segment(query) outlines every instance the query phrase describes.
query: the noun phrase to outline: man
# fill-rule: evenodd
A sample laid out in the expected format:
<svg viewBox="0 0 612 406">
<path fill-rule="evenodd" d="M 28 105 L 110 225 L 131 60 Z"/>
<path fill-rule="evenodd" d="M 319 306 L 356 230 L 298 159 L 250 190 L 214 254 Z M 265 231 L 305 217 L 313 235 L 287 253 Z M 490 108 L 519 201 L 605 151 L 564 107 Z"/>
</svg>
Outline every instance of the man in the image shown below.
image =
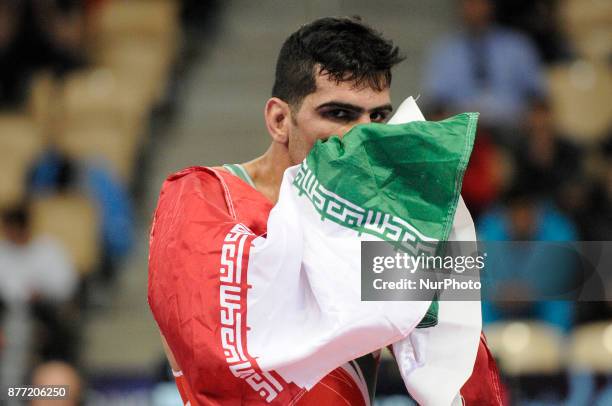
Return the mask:
<svg viewBox="0 0 612 406">
<path fill-rule="evenodd" d="M 2 229 L 4 238 L 0 242 L 0 296 L 9 303 L 22 303 L 42 301 L 54 305 L 60 305 L 69 301 L 73 298 L 77 285 L 77 274 L 63 247 L 55 240 L 47 236 L 39 236 L 33 235 L 29 208 L 28 204 L 20 204 L 6 210 L 2 213 Z"/>
<path fill-rule="evenodd" d="M 232 364 L 233 377 L 246 379 L 256 395 L 251 393 L 249 388 L 224 381 L 213 385 L 198 381 L 196 375 L 209 380 L 211 371 L 220 374 L 228 367 L 211 359 L 209 365 L 193 366 L 200 356 L 210 356 L 214 351 L 213 336 L 223 335 L 215 325 L 209 326 L 209 317 L 216 317 L 216 311 L 207 316 L 192 311 L 190 306 L 216 306 L 219 301 L 224 302 L 224 296 L 206 298 L 204 291 L 192 291 L 193 283 L 209 283 L 184 263 L 199 258 L 204 262 L 211 251 L 223 255 L 233 247 L 215 247 L 213 243 L 190 247 L 182 238 L 177 242 L 178 230 L 184 230 L 182 235 L 205 232 L 214 240 L 220 232 L 208 233 L 219 222 L 231 222 L 234 217 L 247 224 L 249 235 L 260 235 L 266 232 L 266 221 L 273 202 L 278 202 L 285 170 L 303 161 L 318 140 L 325 140 L 334 135 L 341 137 L 358 124 L 383 123 L 388 119 L 392 110 L 390 99 L 391 67 L 401 61 L 397 47 L 358 20 L 346 18 L 322 18 L 302 27 L 285 41 L 278 59 L 272 96 L 266 103 L 264 117 L 272 142 L 265 154 L 243 165 L 227 165 L 215 168 L 190 168 L 170 177 L 162 190 L 151 233 L 149 302 L 162 331 L 162 339 L 184 400 L 192 403 L 231 404 L 259 403 L 253 396 L 262 395 L 261 403 L 272 402 L 279 404 L 341 404 L 362 405 L 371 404 L 374 392 L 379 352 L 364 356 L 357 360 L 338 367 L 313 386 L 296 384 L 297 378 L 291 380 L 274 372 L 270 376 L 256 365 L 265 361 L 247 356 L 242 358 L 249 371 Z M 200 339 L 195 349 L 191 338 L 203 324 L 211 339 Z M 168 277 L 163 273 L 174 272 L 170 263 L 187 272 Z M 224 346 L 226 357 L 232 358 L 233 347 Z M 228 314 L 222 306 L 221 318 L 234 317 L 234 312 Z M 240 239 L 230 232 L 224 241 Z M 172 213 L 191 213 L 191 222 L 184 216 Z M 222 260 L 223 272 L 228 272 L 227 263 Z M 204 227 L 199 231 L 190 228 L 196 225 Z M 490 382 L 481 382 L 482 387 L 488 387 Z M 176 280 L 183 274 L 186 282 Z M 250 285 L 245 285 L 248 290 L 257 291 Z M 232 340 L 240 341 L 230 331 Z M 282 306 L 282 298 L 278 298 L 278 306 Z M 311 364 L 303 369 L 317 368 Z M 252 317 L 254 309 L 248 308 Z"/>
<path fill-rule="evenodd" d="M 500 28 L 494 24 L 494 5 L 492 0 L 460 0 L 460 10 L 463 26 L 461 32 L 449 36 L 433 46 L 425 70 L 425 79 L 426 95 L 431 103 L 445 105 L 453 111 L 480 111 L 483 123 L 494 128 L 514 128 L 521 119 L 531 98 L 544 96 L 545 84 L 536 50 L 528 38 L 509 29 Z M 516 141 L 508 138 L 508 142 Z"/>
<path fill-rule="evenodd" d="M 32 344 L 41 345 L 40 355 L 44 357 L 69 357 L 74 355 L 74 333 L 69 326 L 62 310 L 74 297 L 78 282 L 78 275 L 65 249 L 54 238 L 34 235 L 32 230 L 29 205 L 22 203 L 3 211 L 1 220 L 2 234 L 0 238 L 0 300 L 6 303 L 7 307 L 4 329 L 6 342 L 5 350 L 1 354 L 0 381 L 11 384 L 22 382 L 28 362 Z M 32 319 L 41 323 L 43 335 L 35 336 L 32 331 Z"/>
<path fill-rule="evenodd" d="M 67 387 L 66 399 L 55 399 L 51 400 L 39 399 L 34 399 L 28 404 L 31 406 L 42 406 L 50 404 L 54 404 L 60 406 L 76 406 L 82 404 L 83 392 L 83 380 L 78 370 L 72 365 L 66 362 L 57 360 L 51 360 L 40 364 L 35 367 L 31 374 L 31 385 L 40 386 L 52 385 L 57 386 L 62 385 Z"/>
<path fill-rule="evenodd" d="M 496 280 L 488 282 L 486 286 L 490 293 L 489 297 L 500 298 L 500 302 L 489 300 L 483 302 L 483 319 L 486 324 L 510 319 L 529 318 L 546 322 L 566 332 L 570 331 L 574 323 L 574 307 L 572 302 L 559 300 L 535 300 L 535 298 L 545 298 L 553 292 L 561 292 L 568 291 L 578 278 L 576 274 L 577 264 L 571 255 L 559 253 L 538 246 L 529 249 L 529 254 L 516 255 L 520 248 L 511 249 L 501 245 L 487 249 L 489 254 L 501 258 L 489 267 Z M 578 234 L 575 224 L 552 203 L 543 197 L 544 187 L 524 182 L 516 182 L 508 192 L 504 200 L 505 204 L 493 208 L 485 212 L 479 221 L 478 228 L 479 237 L 485 241 L 577 241 Z M 554 276 L 546 272 L 541 272 L 542 269 L 555 269 Z"/>
</svg>

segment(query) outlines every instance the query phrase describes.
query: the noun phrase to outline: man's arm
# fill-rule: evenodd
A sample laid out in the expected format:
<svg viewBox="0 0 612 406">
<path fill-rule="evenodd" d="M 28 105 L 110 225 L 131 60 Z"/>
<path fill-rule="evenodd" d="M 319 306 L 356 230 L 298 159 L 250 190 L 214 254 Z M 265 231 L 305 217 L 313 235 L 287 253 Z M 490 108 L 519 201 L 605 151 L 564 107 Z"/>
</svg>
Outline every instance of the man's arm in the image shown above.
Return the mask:
<svg viewBox="0 0 612 406">
<path fill-rule="evenodd" d="M 179 372 L 182 370 L 181 369 L 176 360 L 166 340 L 162 334 L 160 333 L 161 338 L 164 351 L 169 363 L 171 368 L 173 372 Z"/>
<path fill-rule="evenodd" d="M 192 399 L 191 393 L 187 381 L 166 340 L 164 336 L 160 332 L 160 335 L 164 351 L 167 358 L 173 374 L 180 395 L 184 405 L 194 405 L 196 404 Z"/>
</svg>

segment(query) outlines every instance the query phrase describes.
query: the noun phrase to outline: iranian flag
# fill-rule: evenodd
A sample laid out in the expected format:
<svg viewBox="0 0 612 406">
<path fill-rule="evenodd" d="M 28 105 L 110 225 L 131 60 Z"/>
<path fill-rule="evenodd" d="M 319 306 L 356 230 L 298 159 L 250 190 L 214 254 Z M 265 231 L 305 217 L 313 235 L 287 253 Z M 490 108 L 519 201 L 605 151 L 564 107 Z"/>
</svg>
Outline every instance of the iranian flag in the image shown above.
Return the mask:
<svg viewBox="0 0 612 406">
<path fill-rule="evenodd" d="M 480 302 L 414 301 L 389 301 L 369 302 L 361 300 L 361 240 L 398 242 L 415 249 L 448 240 L 476 241 L 473 223 L 459 193 L 473 144 L 478 114 L 464 113 L 440 122 L 425 122 L 412 98 L 405 101 L 389 124 L 358 125 L 344 136 L 317 142 L 304 162 L 285 171 L 277 204 L 271 209 L 266 223 L 248 220 L 256 218 L 260 200 L 249 200 L 246 183 L 204 167 L 170 177 L 162 192 L 151 235 L 149 302 L 158 324 L 178 361 L 196 398 L 219 400 L 219 404 L 299 404 L 299 398 L 333 371 L 352 360 L 391 345 L 408 391 L 420 405 L 440 405 L 461 404 L 459 391 L 472 373 L 479 343 L 481 323 Z M 224 197 L 226 209 L 210 197 L 217 188 Z M 366 392 L 362 404 L 370 404 Z"/>
<path fill-rule="evenodd" d="M 464 205 L 458 210 L 461 182 L 471 152 L 478 114 L 467 113 L 439 122 L 413 121 L 403 124 L 370 124 L 356 127 L 342 138 L 332 137 L 324 142 L 318 142 L 303 163 L 285 171 L 279 201 L 269 215 L 267 236 L 253 240 L 248 263 L 248 283 L 252 286 L 247 295 L 247 340 L 250 352 L 262 370 L 274 370 L 286 381 L 308 389 L 340 364 L 392 344 L 403 377 L 411 394 L 422 404 L 450 404 L 472 372 L 481 329 L 479 303 L 451 302 L 361 302 L 360 250 L 361 240 L 405 242 L 415 247 L 436 241 L 455 239 L 475 240 L 472 222 Z M 416 107 L 411 99 L 406 104 Z"/>
</svg>

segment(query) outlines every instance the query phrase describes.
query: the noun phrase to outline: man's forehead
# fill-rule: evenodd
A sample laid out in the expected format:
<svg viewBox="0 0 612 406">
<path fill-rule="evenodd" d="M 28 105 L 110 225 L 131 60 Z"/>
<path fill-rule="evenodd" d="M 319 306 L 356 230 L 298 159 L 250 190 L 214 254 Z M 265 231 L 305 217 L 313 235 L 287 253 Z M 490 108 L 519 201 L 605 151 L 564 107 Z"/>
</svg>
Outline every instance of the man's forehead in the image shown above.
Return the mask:
<svg viewBox="0 0 612 406">
<path fill-rule="evenodd" d="M 327 73 L 317 73 L 315 77 L 316 91 L 307 96 L 311 102 L 317 105 L 333 101 L 339 101 L 355 105 L 363 108 L 367 110 L 371 108 L 390 103 L 390 89 L 387 87 L 379 91 L 369 86 L 367 83 L 357 84 L 353 81 L 343 81 L 339 82 L 332 78 Z"/>
</svg>

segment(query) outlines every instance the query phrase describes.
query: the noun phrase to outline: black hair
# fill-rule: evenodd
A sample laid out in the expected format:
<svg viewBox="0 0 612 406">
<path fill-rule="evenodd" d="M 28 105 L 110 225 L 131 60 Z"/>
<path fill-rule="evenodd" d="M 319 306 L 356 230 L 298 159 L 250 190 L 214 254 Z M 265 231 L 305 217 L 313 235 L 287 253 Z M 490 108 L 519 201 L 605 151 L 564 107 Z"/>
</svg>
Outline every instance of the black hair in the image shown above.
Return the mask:
<svg viewBox="0 0 612 406">
<path fill-rule="evenodd" d="M 6 209 L 2 214 L 2 222 L 4 226 L 16 227 L 23 230 L 29 228 L 30 221 L 30 217 L 27 203 L 21 203 Z"/>
<path fill-rule="evenodd" d="M 63 192 L 70 190 L 71 187 L 75 185 L 77 178 L 77 168 L 74 161 L 64 155 L 60 155 L 58 163 L 58 169 L 56 181 L 56 187 L 58 191 Z"/>
<path fill-rule="evenodd" d="M 355 86 L 368 86 L 379 91 L 391 85 L 391 68 L 404 59 L 399 53 L 398 47 L 367 25 L 358 17 L 324 17 L 305 25 L 288 37 L 281 48 L 276 65 L 275 80 L 271 96 L 280 98 L 294 107 L 299 106 L 305 96 L 316 91 L 315 75 L 323 72 L 338 83 L 343 82 L 355 82 Z M 314 72 L 317 66 L 319 72 Z"/>
<path fill-rule="evenodd" d="M 611 159 L 612 159 L 612 129 L 610 129 L 610 134 L 609 134 L 607 139 L 602 142 L 601 147 L 603 153 L 606 158 Z"/>
<path fill-rule="evenodd" d="M 544 97 L 531 97 L 528 103 L 529 106 L 531 110 L 541 110 L 546 112 L 550 112 L 552 108 L 552 107 L 550 102 L 551 101 Z"/>
<path fill-rule="evenodd" d="M 537 185 L 531 180 L 524 179 L 520 180 L 515 180 L 504 194 L 504 199 L 508 205 L 523 204 L 527 203 L 530 204 L 538 200 L 542 197 L 542 193 L 538 190 Z"/>
</svg>

